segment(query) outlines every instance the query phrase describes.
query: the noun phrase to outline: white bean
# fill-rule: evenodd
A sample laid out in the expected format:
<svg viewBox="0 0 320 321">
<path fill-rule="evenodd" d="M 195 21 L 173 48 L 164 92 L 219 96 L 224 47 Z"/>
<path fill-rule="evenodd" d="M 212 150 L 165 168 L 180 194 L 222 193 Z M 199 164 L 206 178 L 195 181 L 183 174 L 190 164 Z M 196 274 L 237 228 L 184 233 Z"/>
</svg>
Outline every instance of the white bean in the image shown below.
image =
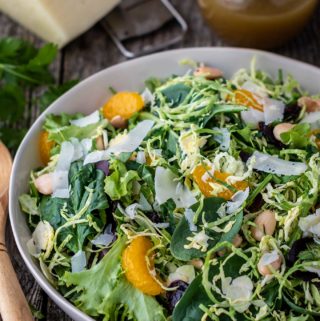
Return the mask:
<svg viewBox="0 0 320 321">
<path fill-rule="evenodd" d="M 276 271 L 280 269 L 282 262 L 282 260 L 280 256 L 278 256 L 278 259 L 273 262 L 269 265 L 263 265 L 260 259 L 257 266 L 258 268 L 259 273 L 264 276 L 269 275 L 270 275 L 274 272 L 271 271 L 275 270 Z"/>
<path fill-rule="evenodd" d="M 233 246 L 237 248 L 242 244 L 243 240 L 242 236 L 240 234 L 236 234 L 232 241 Z M 218 256 L 224 256 L 226 254 L 226 250 L 224 249 L 221 250 L 217 252 Z"/>
<path fill-rule="evenodd" d="M 36 188 L 39 192 L 40 193 L 44 195 L 50 195 L 54 192 L 53 191 L 52 174 L 50 174 L 52 173 L 44 174 L 35 179 L 35 186 Z"/>
<path fill-rule="evenodd" d="M 201 269 L 203 266 L 203 261 L 200 259 L 194 259 L 189 262 L 189 263 L 195 267 L 197 269 Z"/>
<path fill-rule="evenodd" d="M 277 125 L 276 125 L 273 130 L 274 137 L 278 140 L 281 141 L 281 134 L 287 132 L 291 130 L 295 125 L 290 123 L 281 123 Z"/>
<path fill-rule="evenodd" d="M 309 97 L 304 96 L 304 97 L 299 98 L 298 103 L 299 106 L 302 107 L 306 106 L 306 111 L 309 112 L 313 112 L 320 111 L 320 99 L 316 99 Z"/>
<path fill-rule="evenodd" d="M 198 67 L 194 72 L 194 76 L 202 76 L 206 78 L 207 79 L 213 79 L 221 77 L 223 75 L 221 71 L 219 69 L 205 66 L 200 66 L 202 67 Z"/>
<path fill-rule="evenodd" d="M 242 236 L 240 234 L 236 234 L 232 242 L 232 243 L 236 248 L 240 247 L 241 243 L 242 245 L 243 240 Z"/>
<path fill-rule="evenodd" d="M 101 135 L 97 137 L 96 140 L 96 148 L 99 150 L 103 150 L 105 149 L 103 135 Z"/>
<path fill-rule="evenodd" d="M 266 235 L 273 235 L 274 232 L 276 227 L 276 222 L 275 213 L 269 210 L 265 210 L 259 214 L 255 219 L 254 224 L 255 222 L 255 226 L 252 227 L 251 232 L 254 239 L 258 241 L 261 241 L 262 237 Z"/>
<path fill-rule="evenodd" d="M 116 128 L 121 128 L 123 129 L 127 127 L 127 121 L 122 117 L 118 115 L 114 117 L 113 117 L 111 121 L 110 120 L 111 125 L 115 127 Z"/>
</svg>

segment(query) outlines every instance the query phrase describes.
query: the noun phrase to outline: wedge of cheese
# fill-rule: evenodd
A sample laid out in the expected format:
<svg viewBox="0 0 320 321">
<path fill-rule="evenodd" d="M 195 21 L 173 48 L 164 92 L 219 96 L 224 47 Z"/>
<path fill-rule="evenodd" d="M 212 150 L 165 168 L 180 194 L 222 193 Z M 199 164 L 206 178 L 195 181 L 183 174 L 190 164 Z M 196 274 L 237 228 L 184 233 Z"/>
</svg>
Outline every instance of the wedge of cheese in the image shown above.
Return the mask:
<svg viewBox="0 0 320 321">
<path fill-rule="evenodd" d="M 116 6 L 122 0 L 0 0 L 0 11 L 5 13 L 25 27 L 33 32 L 46 41 L 52 42 L 62 47 L 82 33 L 87 30 Z"/>
</svg>

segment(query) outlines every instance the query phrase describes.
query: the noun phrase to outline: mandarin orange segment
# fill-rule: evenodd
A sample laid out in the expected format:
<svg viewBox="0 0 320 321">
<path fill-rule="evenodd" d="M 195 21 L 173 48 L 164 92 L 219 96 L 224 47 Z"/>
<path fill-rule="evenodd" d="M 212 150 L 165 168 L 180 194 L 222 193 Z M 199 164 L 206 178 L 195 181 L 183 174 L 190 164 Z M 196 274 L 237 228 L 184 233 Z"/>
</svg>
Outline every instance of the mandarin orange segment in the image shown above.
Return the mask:
<svg viewBox="0 0 320 321">
<path fill-rule="evenodd" d="M 46 164 L 49 162 L 50 158 L 50 152 L 53 146 L 54 146 L 54 142 L 49 140 L 48 138 L 49 134 L 47 131 L 43 130 L 40 134 L 39 139 L 39 149 L 40 157 L 43 163 Z"/>
<path fill-rule="evenodd" d="M 226 182 L 226 180 L 231 174 L 218 171 L 214 171 L 213 177 L 209 177 L 204 180 L 202 176 L 206 173 L 209 173 L 210 169 L 208 166 L 198 165 L 194 170 L 192 174 L 194 180 L 197 184 L 201 192 L 207 197 L 212 196 L 213 189 L 210 183 L 219 183 L 219 181 Z M 234 192 L 228 189 L 218 193 L 217 196 L 225 199 L 226 200 L 230 200 L 234 194 Z M 237 190 L 245 190 L 248 185 L 246 181 L 239 181 L 231 185 Z M 217 180 L 213 179 L 216 178 Z"/>
<path fill-rule="evenodd" d="M 125 273 L 127 280 L 136 288 L 148 295 L 154 296 L 158 295 L 163 292 L 162 288 L 156 280 L 150 273 L 146 259 L 148 252 L 152 247 L 152 243 L 148 237 L 143 236 L 139 236 L 134 238 L 127 248 L 124 251 L 122 255 L 122 267 Z M 150 268 L 153 269 L 154 263 L 152 256 L 149 255 Z"/>
<path fill-rule="evenodd" d="M 103 107 L 103 113 L 104 117 L 111 121 L 115 116 L 120 116 L 125 120 L 129 119 L 135 113 L 143 109 L 145 104 L 142 97 L 139 93 L 133 92 L 119 92 L 113 96 L 107 101 Z"/>
<path fill-rule="evenodd" d="M 310 133 L 310 136 L 315 136 L 315 142 L 319 150 L 320 148 L 320 139 L 318 137 L 320 133 L 320 129 L 314 129 L 316 130 L 312 130 Z"/>
<path fill-rule="evenodd" d="M 263 109 L 263 105 L 261 105 L 250 91 L 244 89 L 241 89 L 234 91 L 235 102 L 240 105 L 241 105 L 263 112 L 264 108 Z"/>
</svg>

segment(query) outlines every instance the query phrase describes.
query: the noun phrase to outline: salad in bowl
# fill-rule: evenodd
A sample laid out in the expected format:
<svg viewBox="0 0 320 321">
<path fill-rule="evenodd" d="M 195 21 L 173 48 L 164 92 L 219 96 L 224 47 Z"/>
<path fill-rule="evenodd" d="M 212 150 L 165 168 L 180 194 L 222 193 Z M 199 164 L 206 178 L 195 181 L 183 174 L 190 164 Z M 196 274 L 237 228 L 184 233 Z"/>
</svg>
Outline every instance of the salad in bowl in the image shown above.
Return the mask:
<svg viewBox="0 0 320 321">
<path fill-rule="evenodd" d="M 29 252 L 38 262 L 45 277 L 63 296 L 86 314 L 97 320 L 170 321 L 245 320 L 305 321 L 318 319 L 320 315 L 320 213 L 319 209 L 320 143 L 320 100 L 318 96 L 311 96 L 290 76 L 284 77 L 281 71 L 275 80 L 262 70 L 256 70 L 253 60 L 250 70 L 240 69 L 229 79 L 224 78 L 223 71 L 191 61 L 183 61 L 191 66 L 184 76 L 173 75 L 166 79 L 147 79 L 144 92 L 118 92 L 112 88 L 113 96 L 98 110 L 89 114 L 47 114 L 39 140 L 39 152 L 44 165 L 30 172 L 29 192 L 20 196 L 19 201 L 33 236 L 27 243 Z"/>
</svg>

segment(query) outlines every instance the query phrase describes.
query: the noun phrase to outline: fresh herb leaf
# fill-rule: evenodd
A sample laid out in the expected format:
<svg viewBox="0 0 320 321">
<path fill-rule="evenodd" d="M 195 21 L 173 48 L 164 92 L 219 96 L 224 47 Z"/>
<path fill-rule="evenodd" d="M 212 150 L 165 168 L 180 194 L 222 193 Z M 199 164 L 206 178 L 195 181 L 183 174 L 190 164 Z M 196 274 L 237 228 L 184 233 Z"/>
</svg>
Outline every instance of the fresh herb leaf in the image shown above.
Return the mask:
<svg viewBox="0 0 320 321">
<path fill-rule="evenodd" d="M 27 130 L 21 122 L 27 103 L 30 90 L 40 86 L 54 84 L 54 78 L 49 69 L 49 65 L 53 62 L 58 52 L 57 46 L 53 44 L 47 44 L 39 49 L 35 48 L 32 43 L 21 39 L 9 37 L 0 38 L 0 139 L 11 149 L 16 149 L 20 143 Z M 42 110 L 75 84 L 74 80 L 60 86 L 54 86 L 50 87 L 43 97 L 39 99 Z"/>
<path fill-rule="evenodd" d="M 0 39 L 0 62 L 8 64 L 27 64 L 30 60 L 34 58 L 37 52 L 36 48 L 29 42 L 21 39 L 9 37 L 4 38 Z"/>
<path fill-rule="evenodd" d="M 38 66 L 45 67 L 51 64 L 56 57 L 58 51 L 57 50 L 57 46 L 53 44 L 49 43 L 40 48 L 35 56 L 29 61 L 28 65 L 29 67 L 34 66 Z"/>
<path fill-rule="evenodd" d="M 10 57 L 10 63 L 5 61 L 9 59 L 0 60 L 0 71 L 2 71 L 2 77 L 8 82 L 27 86 L 42 85 L 53 83 L 53 77 L 47 66 L 54 61 L 58 51 L 56 46 L 52 44 L 47 44 L 38 50 L 32 50 L 33 55 L 30 54 L 31 52 L 29 48 L 29 55 L 23 55 L 23 59 L 19 58 L 14 60 L 13 52 L 18 56 L 20 51 L 25 47 L 30 48 L 33 47 L 27 45 L 23 42 L 20 43 L 20 47 L 17 42 L 12 46 L 10 50 L 4 52 L 3 54 L 5 58 Z M 31 60 L 26 61 L 26 57 Z M 1 49 L 1 43 L 0 45 L 0 51 Z M 1 59 L 1 52 L 0 57 Z"/>
<path fill-rule="evenodd" d="M 6 121 L 13 122 L 19 120 L 22 116 L 24 111 L 24 107 L 26 103 L 25 99 L 24 92 L 21 87 L 13 84 L 6 84 L 0 88 L 0 121 Z"/>
<path fill-rule="evenodd" d="M 0 132 L 0 140 L 10 149 L 16 149 L 19 145 L 25 135 L 27 131 L 27 129 L 23 128 L 21 129 L 9 127 L 6 126 L 8 125 L 1 125 Z"/>
<path fill-rule="evenodd" d="M 39 98 L 39 105 L 41 110 L 44 110 L 49 106 L 58 98 L 78 83 L 78 80 L 71 80 L 61 85 L 55 85 L 49 86 L 49 87 L 45 93 Z"/>
</svg>

